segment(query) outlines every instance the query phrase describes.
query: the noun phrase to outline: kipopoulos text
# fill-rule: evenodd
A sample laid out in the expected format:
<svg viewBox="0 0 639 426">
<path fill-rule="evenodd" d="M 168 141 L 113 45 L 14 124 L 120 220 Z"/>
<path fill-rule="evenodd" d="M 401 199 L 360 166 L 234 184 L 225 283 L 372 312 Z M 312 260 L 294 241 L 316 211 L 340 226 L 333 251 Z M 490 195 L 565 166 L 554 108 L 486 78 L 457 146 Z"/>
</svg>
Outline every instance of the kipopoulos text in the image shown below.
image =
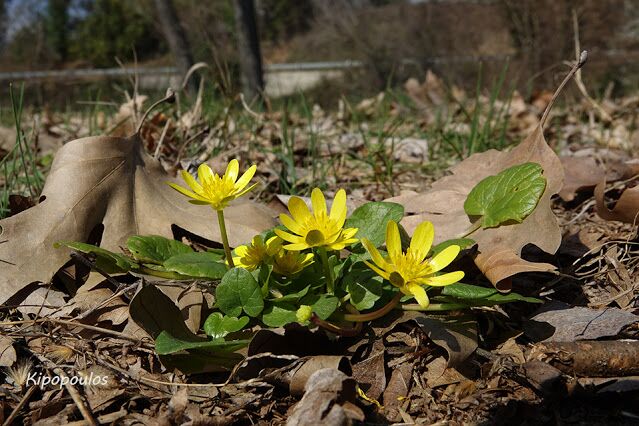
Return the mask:
<svg viewBox="0 0 639 426">
<path fill-rule="evenodd" d="M 49 386 L 63 386 L 69 384 L 73 385 L 94 386 L 105 386 L 108 382 L 108 376 L 95 375 L 92 371 L 88 376 L 84 375 L 60 376 L 56 375 L 50 376 L 35 372 L 29 374 L 27 380 L 26 385 L 31 386 L 36 385 L 42 388 Z"/>
</svg>

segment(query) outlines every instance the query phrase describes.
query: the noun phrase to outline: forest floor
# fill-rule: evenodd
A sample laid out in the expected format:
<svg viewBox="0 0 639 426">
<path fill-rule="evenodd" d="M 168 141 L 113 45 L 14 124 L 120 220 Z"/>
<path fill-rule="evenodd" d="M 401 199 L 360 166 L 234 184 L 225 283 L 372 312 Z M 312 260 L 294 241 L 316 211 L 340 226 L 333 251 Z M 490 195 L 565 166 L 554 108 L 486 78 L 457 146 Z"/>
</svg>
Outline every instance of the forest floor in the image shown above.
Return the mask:
<svg viewBox="0 0 639 426">
<path fill-rule="evenodd" d="M 639 156 L 639 94 L 591 101 L 577 92 L 550 111 L 543 129 L 545 139 L 534 136 L 553 92 L 541 92 L 525 100 L 518 92 L 504 93 L 501 87 L 472 96 L 429 73 L 424 81 L 409 80 L 404 87 L 351 105 L 342 98 L 331 112 L 300 99 L 292 106 L 255 109 L 232 100 L 212 108 L 202 95 L 154 110 L 138 130 L 140 145 L 162 172 L 174 176 L 180 168 L 193 172 L 203 161 L 221 174 L 231 159 L 238 159 L 243 168 L 256 163 L 258 186 L 251 197 L 273 218 L 284 211 L 291 195 L 307 196 L 317 186 L 331 199 L 339 188 L 347 189 L 349 212 L 365 202 L 389 200 L 403 205 L 408 219 L 431 214 L 423 204 L 443 180 L 462 172 L 470 181 L 486 166 L 531 140 L 557 154 L 554 172 L 560 175 L 547 212 L 557 223 L 557 230 L 527 227 L 511 248 L 516 255 L 500 283 L 519 296 L 538 298 L 542 303 L 515 302 L 436 313 L 397 311 L 365 325 L 357 336 L 346 336 L 293 324 L 273 329 L 254 326 L 251 344 L 224 361 L 216 371 L 199 372 L 186 352 L 186 364 L 157 353 L 147 319 L 169 315 L 158 301 L 167 299 L 197 335 L 213 305 L 210 280 L 157 280 L 147 275 L 97 273 L 91 256 L 56 254 L 52 247 L 33 255 L 18 276 L 8 274 L 15 262 L 7 260 L 13 234 L 0 233 L 0 281 L 5 280 L 0 317 L 0 420 L 5 424 L 320 424 L 638 424 L 639 380 L 639 241 L 637 233 Z M 17 237 L 25 247 L 45 227 L 27 216 L 67 195 L 85 191 L 93 172 L 90 166 L 65 183 L 46 178 L 63 165 L 58 153 L 71 140 L 92 135 L 131 136 L 150 100 L 137 96 L 110 112 L 97 103 L 86 113 L 22 112 L 19 139 L 11 127 L 0 128 L 0 228 L 15 233 L 15 223 L 25 224 Z M 477 262 L 477 247 L 464 251 L 457 264 L 467 273 L 464 282 L 491 288 L 491 268 Z M 173 226 L 173 237 L 198 250 L 221 247 L 218 241 Z M 101 236 L 75 210 L 74 235 L 52 234 L 58 241 L 78 235 L 99 245 Z M 82 214 L 88 217 L 125 205 L 97 199 L 84 204 Z M 42 378 L 66 377 L 105 378 L 101 383 L 43 384 Z M 135 295 L 148 286 L 161 289 L 156 301 L 140 304 Z M 249 214 L 237 220 L 248 227 L 260 221 Z M 105 221 L 100 231 L 105 242 L 114 225 Z M 53 271 L 47 279 L 26 279 L 46 270 Z M 541 251 L 556 241 L 555 253 Z M 122 180 L 111 192 L 130 184 Z M 325 367 L 322 378 L 312 374 Z"/>
</svg>

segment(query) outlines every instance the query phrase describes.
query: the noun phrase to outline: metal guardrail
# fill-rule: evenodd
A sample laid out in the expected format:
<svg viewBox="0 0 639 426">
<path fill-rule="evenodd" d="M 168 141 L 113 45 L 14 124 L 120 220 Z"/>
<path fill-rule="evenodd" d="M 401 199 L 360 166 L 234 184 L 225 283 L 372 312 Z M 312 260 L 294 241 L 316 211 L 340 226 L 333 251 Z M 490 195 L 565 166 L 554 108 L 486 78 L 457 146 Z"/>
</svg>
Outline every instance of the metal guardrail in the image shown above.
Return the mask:
<svg viewBox="0 0 639 426">
<path fill-rule="evenodd" d="M 68 80 L 112 77 L 121 78 L 136 75 L 140 76 L 149 75 L 179 75 L 176 67 L 128 67 L 126 68 L 89 69 L 42 70 L 36 71 L 0 72 L 0 81 L 51 80 Z M 365 65 L 363 61 L 355 60 L 346 60 L 342 61 L 309 62 L 265 64 L 264 73 L 328 71 L 360 68 Z M 457 56 L 435 57 L 430 58 L 424 62 L 430 64 L 465 62 L 471 62 L 503 60 L 507 59 L 508 55 L 498 56 Z M 401 62 L 405 65 L 420 66 L 419 61 L 406 59 Z"/>
<path fill-rule="evenodd" d="M 178 75 L 178 70 L 174 67 L 130 67 L 126 68 L 94 69 L 41 70 L 43 71 L 0 72 L 0 81 L 15 80 L 58 80 L 84 78 L 125 77 L 136 75 Z M 264 72 L 269 73 L 303 71 L 323 71 L 349 69 L 362 67 L 364 62 L 353 60 L 340 61 L 314 62 L 266 64 L 264 67 Z"/>
<path fill-rule="evenodd" d="M 47 79 L 54 80 L 99 77 L 125 77 L 133 75 L 172 75 L 178 73 L 177 68 L 173 67 L 139 67 L 135 68 L 122 68 L 100 69 L 78 69 L 56 70 L 34 71 L 6 72 L 0 73 L 0 81 L 13 80 L 45 80 Z"/>
</svg>

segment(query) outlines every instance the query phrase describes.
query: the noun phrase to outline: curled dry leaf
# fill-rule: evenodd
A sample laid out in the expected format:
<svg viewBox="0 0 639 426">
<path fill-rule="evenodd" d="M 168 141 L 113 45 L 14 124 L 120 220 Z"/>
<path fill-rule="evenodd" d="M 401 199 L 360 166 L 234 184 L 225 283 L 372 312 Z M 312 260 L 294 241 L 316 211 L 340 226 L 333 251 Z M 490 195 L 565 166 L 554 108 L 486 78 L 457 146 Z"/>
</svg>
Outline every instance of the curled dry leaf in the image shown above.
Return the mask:
<svg viewBox="0 0 639 426">
<path fill-rule="evenodd" d="M 566 202 L 572 201 L 579 190 L 593 188 L 604 179 L 605 175 L 604 171 L 597 163 L 594 158 L 590 157 L 562 156 L 560 160 L 565 173 L 564 185 L 558 195 Z"/>
<path fill-rule="evenodd" d="M 604 200 L 606 181 L 604 180 L 596 186 L 594 191 L 595 197 L 597 214 L 603 219 L 611 221 L 618 221 L 636 224 L 639 220 L 639 186 L 625 189 L 616 203 L 612 210 L 607 207 Z"/>
<path fill-rule="evenodd" d="M 4 336 L 0 336 L 0 367 L 10 367 L 15 363 L 17 359 L 17 355 L 13 346 L 13 341 L 10 337 Z"/>
<path fill-rule="evenodd" d="M 524 326 L 525 333 L 535 341 L 556 342 L 569 342 L 615 336 L 625 327 L 631 324 L 639 322 L 639 316 L 630 313 L 617 308 L 593 309 L 577 306 L 572 307 L 561 302 L 555 301 L 545 305 Z"/>
<path fill-rule="evenodd" d="M 351 425 L 353 420 L 364 421 L 364 413 L 355 405 L 356 399 L 356 383 L 354 379 L 346 375 L 342 371 L 330 368 L 324 368 L 314 372 L 306 383 L 304 396 L 294 408 L 286 424 L 290 426 L 315 425 Z"/>
<path fill-rule="evenodd" d="M 531 161 L 541 165 L 547 184 L 535 210 L 520 223 L 503 225 L 496 228 L 480 229 L 470 235 L 478 244 L 478 253 L 475 258 L 476 265 L 497 288 L 504 291 L 510 290 L 510 282 L 505 279 L 518 273 L 529 271 L 555 271 L 555 266 L 545 263 L 537 263 L 524 260 L 520 257 L 522 248 L 528 244 L 532 244 L 549 253 L 556 252 L 561 242 L 561 232 L 556 218 L 551 209 L 551 197 L 559 192 L 562 186 L 564 175 L 560 160 L 544 139 L 542 128 L 538 126 L 535 131 L 519 145 L 509 152 L 503 152 L 492 150 L 473 155 L 450 169 L 452 174 L 435 182 L 429 191 L 419 194 L 405 194 L 386 200 L 402 204 L 408 216 L 401 223 L 410 234 L 414 231 L 418 224 L 426 220 L 431 221 L 435 228 L 435 244 L 458 236 L 471 227 L 471 221 L 464 210 L 464 203 L 471 190 L 484 178 L 494 175 L 510 167 Z"/>
<path fill-rule="evenodd" d="M 6 240 L 0 247 L 0 255 L 3 265 L 0 269 L 0 304 L 31 282 L 46 281 L 68 260 L 68 250 L 54 249 L 52 244 L 62 240 L 85 241 L 97 225 L 104 225 L 100 247 L 117 252 L 131 235 L 150 234 L 172 237 L 172 224 L 213 241 L 220 241 L 220 233 L 210 209 L 188 203 L 184 197 L 165 184 L 171 180 L 158 163 L 145 153 L 137 136 L 127 138 L 105 137 L 90 137 L 69 142 L 57 153 L 43 192 L 43 201 L 38 205 L 19 214 L 0 221 L 0 240 Z M 232 205 L 225 211 L 231 246 L 235 246 L 250 240 L 254 235 L 277 224 L 271 211 L 263 206 L 249 201 Z"/>
</svg>

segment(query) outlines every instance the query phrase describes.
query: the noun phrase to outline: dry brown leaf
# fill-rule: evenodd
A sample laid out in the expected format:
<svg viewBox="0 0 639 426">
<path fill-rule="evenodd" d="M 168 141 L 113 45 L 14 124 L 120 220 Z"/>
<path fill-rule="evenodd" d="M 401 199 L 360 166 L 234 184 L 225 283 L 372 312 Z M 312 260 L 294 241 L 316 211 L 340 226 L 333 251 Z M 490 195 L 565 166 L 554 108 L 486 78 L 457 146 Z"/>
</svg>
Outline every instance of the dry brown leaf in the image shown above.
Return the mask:
<svg viewBox="0 0 639 426">
<path fill-rule="evenodd" d="M 535 131 L 519 145 L 509 152 L 503 152 L 492 150 L 473 155 L 450 169 L 452 174 L 435 182 L 429 191 L 419 194 L 405 194 L 386 200 L 402 204 L 408 216 L 401 223 L 411 234 L 418 224 L 426 220 L 430 221 L 435 225 L 435 243 L 458 237 L 471 226 L 471 222 L 465 212 L 463 206 L 467 196 L 475 185 L 488 176 L 495 175 L 507 168 L 527 162 L 536 162 L 542 166 L 547 182 L 546 188 L 535 210 L 519 224 L 505 225 L 496 228 L 480 229 L 470 235 L 478 244 L 478 253 L 475 259 L 477 266 L 499 290 L 509 290 L 511 285 L 507 282 L 499 283 L 504 279 L 521 272 L 532 271 L 552 271 L 556 266 L 545 263 L 535 263 L 526 261 L 520 258 L 522 248 L 530 243 L 549 253 L 555 253 L 561 242 L 561 233 L 557 220 L 550 207 L 552 195 L 557 194 L 562 186 L 564 175 L 560 160 L 546 142 L 544 138 L 542 129 L 539 125 Z"/>
<path fill-rule="evenodd" d="M 639 219 L 639 186 L 626 189 L 622 194 L 612 210 L 607 208 L 604 201 L 606 181 L 604 180 L 596 186 L 594 191 L 596 203 L 596 210 L 598 215 L 605 220 L 614 221 L 618 221 L 636 224 Z"/>
<path fill-rule="evenodd" d="M 589 188 L 594 188 L 605 176 L 604 170 L 600 168 L 594 158 L 590 157 L 563 156 L 560 158 L 565 174 L 564 184 L 558 195 L 565 201 L 573 201 L 578 190 Z"/>
<path fill-rule="evenodd" d="M 4 336 L 0 336 L 0 367 L 10 367 L 15 363 L 17 359 L 17 355 L 13 346 L 13 341 L 10 337 Z"/>
<path fill-rule="evenodd" d="M 85 241 L 93 229 L 100 224 L 104 225 L 101 247 L 117 252 L 129 236 L 139 234 L 152 234 L 172 237 L 171 226 L 176 225 L 212 241 L 220 241 L 220 235 L 211 209 L 190 204 L 184 197 L 165 184 L 170 178 L 156 161 L 144 152 L 137 136 L 126 138 L 104 137 L 90 137 L 69 142 L 57 153 L 43 192 L 43 202 L 24 212 L 0 221 L 0 240 L 6 240 L 0 247 L 0 259 L 4 262 L 0 272 L 0 303 L 4 302 L 27 284 L 38 281 L 47 281 L 68 259 L 69 250 L 52 248 L 54 243 L 61 240 Z M 250 240 L 256 234 L 277 224 L 268 208 L 252 202 L 245 201 L 229 206 L 225 212 L 231 245 L 235 246 Z"/>
</svg>

